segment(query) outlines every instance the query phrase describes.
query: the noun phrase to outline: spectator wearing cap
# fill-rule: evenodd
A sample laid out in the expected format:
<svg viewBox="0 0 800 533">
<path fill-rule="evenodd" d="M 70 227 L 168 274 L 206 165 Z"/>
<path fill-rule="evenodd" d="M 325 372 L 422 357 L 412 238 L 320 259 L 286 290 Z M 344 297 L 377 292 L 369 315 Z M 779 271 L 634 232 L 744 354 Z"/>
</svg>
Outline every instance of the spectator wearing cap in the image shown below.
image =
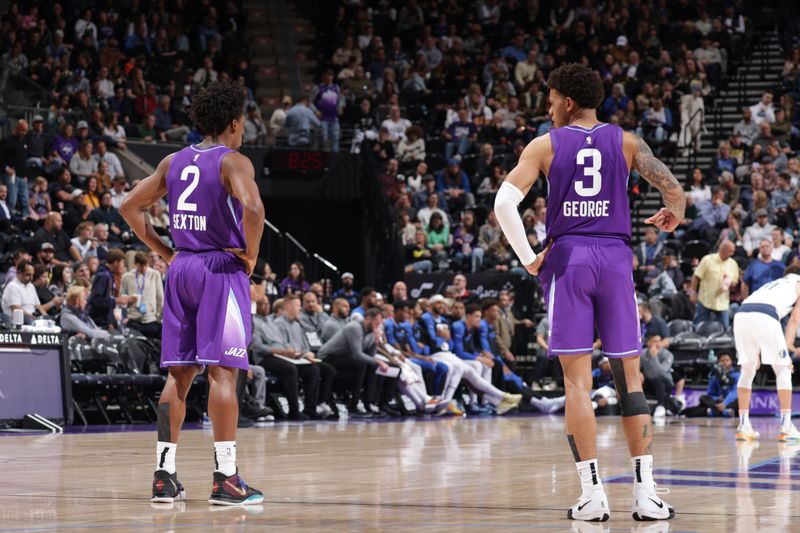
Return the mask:
<svg viewBox="0 0 800 533">
<path fill-rule="evenodd" d="M 49 271 L 57 265 L 62 264 L 55 260 L 54 256 L 55 250 L 53 245 L 47 241 L 41 244 L 40 248 L 36 254 L 36 259 L 34 262 L 34 266 L 44 266 Z"/>
<path fill-rule="evenodd" d="M 31 127 L 27 134 L 26 139 L 28 146 L 28 158 L 26 162 L 28 167 L 32 167 L 48 174 L 52 176 L 61 165 L 54 161 L 51 153 L 47 151 L 48 145 L 48 138 L 43 115 L 38 114 L 33 117 Z"/>
<path fill-rule="evenodd" d="M 743 237 L 743 246 L 748 255 L 752 254 L 760 242 L 765 239 L 771 241 L 771 233 L 774 227 L 773 225 L 769 223 L 768 210 L 763 209 L 757 209 L 754 213 L 756 222 L 745 230 Z"/>
<path fill-rule="evenodd" d="M 127 181 L 123 175 L 117 175 L 112 180 L 112 188 L 110 192 L 112 200 L 112 206 L 118 210 L 128 193 L 126 190 Z"/>
<path fill-rule="evenodd" d="M 296 104 L 287 110 L 284 125 L 288 135 L 287 142 L 289 146 L 309 146 L 311 143 L 311 130 L 312 126 L 319 128 L 321 127 L 321 121 L 309 107 L 309 98 L 305 95 L 301 95 Z"/>
<path fill-rule="evenodd" d="M 55 258 L 60 262 L 65 262 L 70 260 L 69 248 L 70 244 L 69 238 L 63 230 L 63 223 L 61 214 L 57 212 L 51 212 L 46 216 L 43 226 L 33 236 L 29 242 L 29 251 L 34 254 L 40 251 L 43 243 L 48 243 L 54 246 L 55 253 Z"/>
<path fill-rule="evenodd" d="M 449 125 L 443 133 L 443 137 L 446 141 L 445 150 L 445 157 L 451 161 L 454 154 L 457 153 L 462 156 L 472 152 L 477 138 L 477 126 L 469 119 L 469 115 L 467 109 L 462 109 L 458 111 L 458 119 Z"/>
<path fill-rule="evenodd" d="M 782 277 L 786 266 L 780 261 L 772 258 L 773 245 L 771 238 L 764 238 L 759 242 L 758 255 L 748 266 L 744 273 L 742 291 L 742 299 L 744 299 L 757 290 L 768 283 Z"/>
<path fill-rule="evenodd" d="M 96 142 L 96 154 L 93 156 L 99 168 L 100 161 L 104 161 L 108 163 L 108 175 L 112 182 L 117 176 L 121 176 L 124 178 L 123 170 L 119 159 L 117 155 L 109 151 L 107 143 L 101 139 Z M 104 189 L 111 189 L 111 183 L 101 183 Z"/>
<path fill-rule="evenodd" d="M 438 174 L 436 188 L 438 193 L 446 197 L 449 209 L 459 211 L 467 207 L 474 205 L 474 197 L 472 193 L 470 182 L 467 173 L 461 169 L 460 161 L 452 157 L 448 162 L 448 166 Z"/>
<path fill-rule="evenodd" d="M 359 300 L 360 304 L 351 310 L 351 316 L 359 315 L 363 317 L 366 311 L 377 307 L 378 292 L 372 287 L 367 286 L 361 289 L 359 293 Z"/>
<path fill-rule="evenodd" d="M 697 301 L 694 320 L 695 325 L 707 320 L 715 320 L 723 324 L 726 329 L 730 326 L 730 291 L 739 283 L 740 273 L 738 265 L 732 257 L 736 247 L 730 240 L 725 240 L 721 244 L 717 253 L 709 254 L 704 257 L 694 272 L 691 282 L 690 296 L 697 294 Z"/>
<path fill-rule="evenodd" d="M 333 293 L 333 298 L 340 298 L 344 299 L 349 303 L 350 307 L 354 307 L 358 305 L 359 301 L 359 296 L 358 292 L 354 290 L 353 286 L 354 282 L 354 276 L 351 272 L 346 272 L 341 275 L 341 288 Z"/>
<path fill-rule="evenodd" d="M 72 174 L 73 178 L 77 180 L 78 185 L 83 186 L 90 176 L 98 177 L 98 165 L 97 161 L 93 156 L 93 143 L 90 141 L 84 141 L 80 143 L 78 151 L 74 154 L 70 160 L 69 167 Z"/>
<path fill-rule="evenodd" d="M 2 174 L 2 182 L 8 189 L 8 204 L 11 209 L 12 213 L 16 212 L 18 201 L 20 205 L 20 212 L 24 218 L 29 212 L 28 201 L 27 162 L 30 156 L 30 149 L 27 138 L 29 127 L 26 120 L 21 119 L 16 122 L 13 133 L 0 142 L 0 161 L 4 162 L 1 168 Z"/>
</svg>

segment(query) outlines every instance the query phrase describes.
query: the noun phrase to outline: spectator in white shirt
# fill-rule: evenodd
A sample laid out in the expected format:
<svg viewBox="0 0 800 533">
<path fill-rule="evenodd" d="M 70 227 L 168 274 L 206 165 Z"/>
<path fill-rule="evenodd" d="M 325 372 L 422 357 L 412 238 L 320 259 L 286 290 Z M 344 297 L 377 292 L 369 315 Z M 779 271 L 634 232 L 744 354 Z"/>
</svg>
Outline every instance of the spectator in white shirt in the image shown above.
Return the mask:
<svg viewBox="0 0 800 533">
<path fill-rule="evenodd" d="M 756 123 L 760 123 L 765 120 L 771 124 L 775 122 L 775 116 L 773 104 L 773 96 L 771 92 L 768 91 L 763 93 L 762 98 L 758 103 L 750 107 L 753 119 Z"/>
<path fill-rule="evenodd" d="M 785 244 L 784 239 L 790 244 L 792 243 L 791 237 L 784 237 L 784 231 L 778 227 L 774 227 L 771 232 L 773 247 L 771 254 L 772 259 L 776 261 L 785 262 L 784 260 L 789 252 L 791 252 L 791 248 Z"/>
<path fill-rule="evenodd" d="M 292 100 L 291 96 L 285 95 L 282 99 L 282 106 L 274 110 L 269 122 L 269 133 L 273 141 L 277 135 L 285 135 L 286 131 L 284 127 L 286 116 L 286 112 L 292 105 Z"/>
<path fill-rule="evenodd" d="M 118 175 L 113 179 L 112 184 L 112 189 L 110 192 L 112 199 L 112 206 L 118 210 L 122 202 L 129 193 L 125 190 L 126 186 L 126 178 L 122 175 Z"/>
<path fill-rule="evenodd" d="M 8 190 L 6 185 L 0 184 L 0 220 L 9 220 L 12 218 L 12 214 L 7 203 L 7 198 Z"/>
<path fill-rule="evenodd" d="M 392 142 L 396 144 L 402 139 L 405 138 L 405 132 L 411 125 L 410 121 L 401 117 L 400 108 L 396 104 L 390 108 L 390 117 L 386 119 L 381 123 L 381 127 L 387 129 L 389 133 L 389 137 Z"/>
<path fill-rule="evenodd" d="M 106 161 L 108 164 L 108 173 L 112 181 L 115 177 L 124 175 L 121 163 L 117 155 L 108 151 L 107 143 L 103 140 L 98 140 L 96 143 L 96 149 L 97 153 L 93 156 L 99 168 L 100 161 Z"/>
<path fill-rule="evenodd" d="M 96 248 L 97 244 L 94 238 L 94 224 L 89 221 L 84 221 L 79 224 L 76 230 L 78 236 L 71 239 L 69 251 L 74 261 L 81 261 L 90 256 L 97 256 Z"/>
<path fill-rule="evenodd" d="M 772 231 L 774 227 L 769 221 L 767 209 L 756 209 L 754 214 L 756 219 L 756 223 L 746 229 L 743 238 L 743 246 L 748 255 L 758 248 L 760 241 L 765 239 L 772 242 Z"/>
<path fill-rule="evenodd" d="M 114 96 L 114 84 L 108 77 L 109 74 L 107 66 L 101 66 L 99 70 L 98 77 L 98 93 L 106 100 Z"/>
<path fill-rule="evenodd" d="M 75 34 L 75 41 L 80 42 L 83 38 L 84 35 L 89 34 L 92 38 L 92 44 L 96 50 L 98 46 L 97 35 L 97 27 L 92 21 L 92 10 L 87 8 L 83 12 L 82 17 L 76 21 L 74 28 Z"/>
<path fill-rule="evenodd" d="M 36 289 L 32 282 L 34 271 L 34 267 L 29 261 L 21 261 L 17 267 L 17 274 L 15 278 L 8 283 L 4 290 L 2 298 L 2 312 L 11 318 L 15 309 L 22 309 L 24 316 L 24 324 L 31 324 L 35 318 L 34 314 L 38 311 L 42 314 L 46 314 L 53 304 L 45 308 L 40 303 Z"/>
</svg>

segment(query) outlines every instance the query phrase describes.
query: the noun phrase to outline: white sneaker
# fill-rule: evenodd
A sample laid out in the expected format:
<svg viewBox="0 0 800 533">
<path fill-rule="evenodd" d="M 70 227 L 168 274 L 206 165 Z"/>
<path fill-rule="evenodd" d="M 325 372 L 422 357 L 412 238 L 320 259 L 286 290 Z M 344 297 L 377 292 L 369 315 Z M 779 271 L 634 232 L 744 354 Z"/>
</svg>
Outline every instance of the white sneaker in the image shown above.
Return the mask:
<svg viewBox="0 0 800 533">
<path fill-rule="evenodd" d="M 632 507 L 632 516 L 634 520 L 641 521 L 668 520 L 675 516 L 674 508 L 669 504 L 661 499 L 657 494 L 665 494 L 669 492 L 669 489 L 656 489 L 655 482 L 650 490 L 643 484 L 636 483 L 634 487 L 634 495 Z"/>
<path fill-rule="evenodd" d="M 778 439 L 781 442 L 796 442 L 800 441 L 800 432 L 792 423 L 788 431 L 781 429 L 779 430 Z"/>
<path fill-rule="evenodd" d="M 666 416 L 666 410 L 664 406 L 658 405 L 655 410 L 653 416 L 655 418 L 665 418 Z"/>
<path fill-rule="evenodd" d="M 735 439 L 738 441 L 753 441 L 758 440 L 760 436 L 759 432 L 755 431 L 752 427 L 748 425 L 749 426 L 739 426 L 736 433 Z"/>
<path fill-rule="evenodd" d="M 587 496 L 583 495 L 577 500 L 575 505 L 568 510 L 567 517 L 573 520 L 579 520 L 589 522 L 602 522 L 607 521 L 610 517 L 610 510 L 606 494 L 603 490 L 596 490 Z"/>
</svg>

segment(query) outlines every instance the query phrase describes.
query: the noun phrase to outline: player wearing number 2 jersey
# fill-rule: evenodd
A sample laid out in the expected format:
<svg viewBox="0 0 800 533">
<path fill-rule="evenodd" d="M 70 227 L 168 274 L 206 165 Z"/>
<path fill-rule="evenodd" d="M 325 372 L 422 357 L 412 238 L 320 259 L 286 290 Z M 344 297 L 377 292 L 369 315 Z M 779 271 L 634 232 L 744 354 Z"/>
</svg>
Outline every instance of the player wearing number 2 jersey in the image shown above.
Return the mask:
<svg viewBox="0 0 800 533">
<path fill-rule="evenodd" d="M 569 519 L 603 521 L 611 517 L 596 459 L 596 422 L 589 395 L 592 383 L 591 358 L 595 327 L 599 333 L 605 355 L 610 358 L 634 473 L 632 516 L 638 520 L 672 519 L 675 510 L 658 497 L 652 474 L 652 456 L 649 451 L 652 435 L 650 412 L 643 393 L 639 373 L 640 334 L 632 273 L 631 224 L 627 188 L 629 172 L 635 170 L 661 192 L 667 206 L 647 221 L 666 231 L 673 231 L 684 216 L 685 198 L 677 180 L 642 140 L 613 125 L 598 122 L 595 110 L 603 100 L 603 86 L 597 74 L 579 64 L 568 64 L 553 70 L 548 81 L 551 114 L 555 128 L 533 141 L 524 150 L 516 167 L 512 170 L 498 192 L 495 204 L 496 216 L 513 249 L 531 274 L 540 275 L 545 294 L 550 326 L 549 355 L 558 356 L 563 368 L 566 388 L 566 431 L 581 481 L 582 495 L 568 513 Z M 517 207 L 541 173 L 548 179 L 547 246 L 538 257 L 530 248 Z"/>
<path fill-rule="evenodd" d="M 211 84 L 193 99 L 190 116 L 205 137 L 202 143 L 187 147 L 165 158 L 153 174 L 135 187 L 122 204 L 120 211 L 140 239 L 168 262 L 163 319 L 161 366 L 169 369 L 169 377 L 159 400 L 156 466 L 152 490 L 152 502 L 171 502 L 185 498 L 185 492 L 176 475 L 175 459 L 178 437 L 185 414 L 185 400 L 194 378 L 207 365 L 209 385 L 208 411 L 213 425 L 215 466 L 210 503 L 220 505 L 258 504 L 263 500 L 263 493 L 246 485 L 237 473 L 235 440 L 238 416 L 238 404 L 236 392 L 237 372 L 248 369 L 247 349 L 251 335 L 249 277 L 255 264 L 263 227 L 264 209 L 255 183 L 253 163 L 236 151 L 242 143 L 244 94 L 237 84 L 222 82 Z M 173 251 L 161 240 L 145 217 L 145 210 L 166 194 L 169 198 L 171 235 L 177 249 Z"/>
</svg>

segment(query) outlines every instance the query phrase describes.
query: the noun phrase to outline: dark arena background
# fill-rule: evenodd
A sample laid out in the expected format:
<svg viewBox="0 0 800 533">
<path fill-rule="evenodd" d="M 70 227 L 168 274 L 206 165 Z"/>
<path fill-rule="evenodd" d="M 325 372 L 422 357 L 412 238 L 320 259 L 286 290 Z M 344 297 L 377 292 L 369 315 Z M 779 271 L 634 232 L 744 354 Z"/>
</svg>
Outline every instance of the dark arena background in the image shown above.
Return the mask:
<svg viewBox="0 0 800 533">
<path fill-rule="evenodd" d="M 296 531 L 590 531 L 707 532 L 800 531 L 800 434 L 785 438 L 773 371 L 762 364 L 755 376 L 749 417 L 760 438 L 737 440 L 739 367 L 732 321 L 747 297 L 800 263 L 800 6 L 797 1 L 699 0 L 157 0 L 0 1 L 0 471 L 0 531 L 264 530 Z M 548 358 L 548 294 L 519 261 L 494 216 L 495 195 L 527 145 L 553 128 L 547 80 L 556 67 L 576 62 L 595 70 L 605 90 L 596 118 L 642 137 L 685 188 L 686 218 L 669 234 L 644 222 L 664 205 L 660 193 L 634 169 L 628 179 L 633 277 L 640 319 L 643 388 L 653 420 L 654 479 L 678 514 L 670 522 L 635 522 L 629 508 L 632 473 L 611 372 L 599 338 L 593 344 L 591 402 L 597 416 L 599 472 L 610 502 L 611 521 L 591 524 L 566 518 L 581 488 L 564 430 L 565 383 L 560 362 Z M 214 465 L 207 372 L 199 374 L 189 392 L 176 466 L 189 497 L 172 503 L 150 502 L 159 399 L 168 373 L 159 367 L 167 262 L 138 240 L 118 210 L 127 195 L 170 154 L 204 139 L 188 117 L 193 99 L 216 80 L 237 83 L 245 95 L 242 153 L 251 160 L 266 215 L 258 262 L 250 279 L 254 335 L 237 382 L 239 467 L 248 481 L 265 492 L 263 504 L 220 508 L 206 502 Z M 370 308 L 382 311 L 356 350 L 337 356 L 386 360 L 401 375 L 324 362 L 349 323 L 369 320 Z M 548 181 L 538 179 L 518 207 L 530 248 L 542 253 L 548 237 Z M 166 197 L 147 210 L 147 220 L 170 248 L 172 220 Z M 447 365 L 429 355 L 445 350 L 471 370 L 448 396 Z M 794 406 L 800 411 L 800 377 L 793 373 Z M 797 336 L 785 356 L 800 359 Z"/>
</svg>

